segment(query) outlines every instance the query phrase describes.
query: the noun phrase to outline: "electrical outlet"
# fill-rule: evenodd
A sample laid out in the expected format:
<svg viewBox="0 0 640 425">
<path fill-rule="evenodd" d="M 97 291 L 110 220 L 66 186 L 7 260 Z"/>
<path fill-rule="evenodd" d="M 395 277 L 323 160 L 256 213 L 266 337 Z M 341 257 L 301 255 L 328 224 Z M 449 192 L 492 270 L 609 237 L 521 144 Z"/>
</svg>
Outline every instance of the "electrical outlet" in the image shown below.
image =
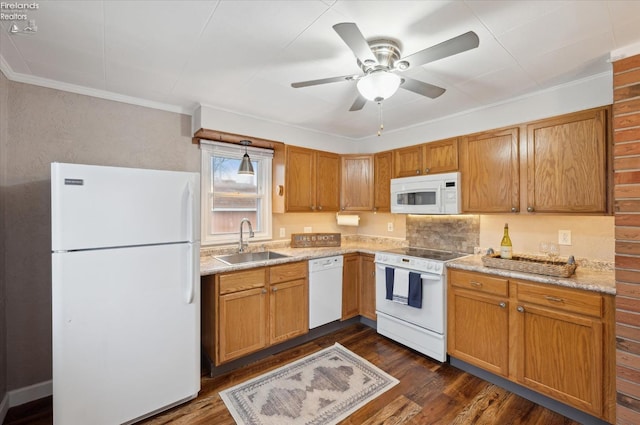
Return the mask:
<svg viewBox="0 0 640 425">
<path fill-rule="evenodd" d="M 286 236 L 285 229 L 286 228 L 280 228 L 279 231 L 279 237 L 284 237 Z"/>
<path fill-rule="evenodd" d="M 387 225 L 387 229 L 389 232 L 393 232 L 394 230 L 394 226 L 393 222 L 388 222 Z"/>
<path fill-rule="evenodd" d="M 312 227 L 304 227 L 303 230 L 304 233 L 312 233 Z"/>
<path fill-rule="evenodd" d="M 558 244 L 561 245 L 570 245 L 572 244 L 571 239 L 571 231 L 569 230 L 559 230 L 558 233 Z"/>
</svg>

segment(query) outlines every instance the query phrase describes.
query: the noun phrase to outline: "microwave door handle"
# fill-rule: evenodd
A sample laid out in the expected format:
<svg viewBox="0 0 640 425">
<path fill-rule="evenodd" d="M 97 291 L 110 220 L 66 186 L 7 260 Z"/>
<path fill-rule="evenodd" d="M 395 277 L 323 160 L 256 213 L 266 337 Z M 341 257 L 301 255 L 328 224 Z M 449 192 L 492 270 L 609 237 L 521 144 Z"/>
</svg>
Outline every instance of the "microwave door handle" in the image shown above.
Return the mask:
<svg viewBox="0 0 640 425">
<path fill-rule="evenodd" d="M 440 199 L 437 199 L 437 204 L 439 208 L 439 212 L 442 213 L 444 213 L 444 206 L 443 197 L 444 187 L 441 185 L 439 185 L 438 195 L 436 196 Z"/>
</svg>

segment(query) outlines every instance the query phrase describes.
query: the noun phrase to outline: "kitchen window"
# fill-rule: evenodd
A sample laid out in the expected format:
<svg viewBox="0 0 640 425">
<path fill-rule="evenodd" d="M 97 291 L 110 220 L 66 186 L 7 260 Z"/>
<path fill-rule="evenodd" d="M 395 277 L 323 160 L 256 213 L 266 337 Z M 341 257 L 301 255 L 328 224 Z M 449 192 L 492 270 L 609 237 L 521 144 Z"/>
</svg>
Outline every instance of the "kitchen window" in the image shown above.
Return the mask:
<svg viewBox="0 0 640 425">
<path fill-rule="evenodd" d="M 230 243 L 238 242 L 239 238 L 240 223 L 243 218 L 249 218 L 256 236 L 250 240 L 267 240 L 272 238 L 271 219 L 271 176 L 273 151 L 268 149 L 254 148 L 250 147 L 247 149 L 254 171 L 254 175 L 242 175 L 237 172 L 246 149 L 242 146 L 226 143 L 212 142 L 201 140 L 202 163 L 201 170 L 202 245 Z M 245 225 L 245 234 L 248 238 L 248 229 Z"/>
</svg>

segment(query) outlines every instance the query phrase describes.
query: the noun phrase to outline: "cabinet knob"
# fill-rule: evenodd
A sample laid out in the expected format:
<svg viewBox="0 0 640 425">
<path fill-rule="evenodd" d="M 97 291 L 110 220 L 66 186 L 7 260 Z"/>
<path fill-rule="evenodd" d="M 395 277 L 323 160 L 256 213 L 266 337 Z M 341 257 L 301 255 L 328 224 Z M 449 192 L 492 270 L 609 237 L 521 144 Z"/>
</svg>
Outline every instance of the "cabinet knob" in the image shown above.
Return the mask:
<svg viewBox="0 0 640 425">
<path fill-rule="evenodd" d="M 272 289 L 273 292 L 276 292 L 277 290 L 276 286 L 275 288 L 274 286 Z"/>
<path fill-rule="evenodd" d="M 376 212 L 377 212 L 378 208 L 379 207 L 373 207 L 373 211 Z"/>
<path fill-rule="evenodd" d="M 512 213 L 514 213 L 518 212 L 518 209 L 516 207 L 512 207 L 511 210 Z"/>
<path fill-rule="evenodd" d="M 419 175 L 420 174 L 420 170 L 416 170 L 416 174 Z"/>
<path fill-rule="evenodd" d="M 322 210 L 324 208 L 321 206 L 322 205 L 318 206 L 318 210 Z"/>
<path fill-rule="evenodd" d="M 315 206 L 311 205 L 310 208 L 311 210 L 315 210 L 316 209 Z"/>
<path fill-rule="evenodd" d="M 267 290 L 263 288 L 261 292 L 262 294 L 266 294 L 267 292 Z"/>
<path fill-rule="evenodd" d="M 517 309 L 518 312 L 523 313 L 524 311 L 524 307 L 522 306 L 518 306 Z"/>
<path fill-rule="evenodd" d="M 506 308 L 506 302 L 500 302 L 499 305 L 500 308 Z"/>
<path fill-rule="evenodd" d="M 527 206 L 527 211 L 530 212 L 534 212 L 534 207 L 530 206 L 528 208 Z"/>
<path fill-rule="evenodd" d="M 425 174 L 429 173 L 430 169 L 431 168 L 425 168 Z"/>
</svg>

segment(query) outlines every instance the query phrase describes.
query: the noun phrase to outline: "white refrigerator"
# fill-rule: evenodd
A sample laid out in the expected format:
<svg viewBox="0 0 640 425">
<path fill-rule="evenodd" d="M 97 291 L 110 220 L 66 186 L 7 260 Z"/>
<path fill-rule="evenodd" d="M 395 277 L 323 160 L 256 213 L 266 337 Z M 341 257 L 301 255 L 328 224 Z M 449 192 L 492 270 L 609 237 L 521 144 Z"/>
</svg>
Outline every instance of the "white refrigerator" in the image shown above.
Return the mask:
<svg viewBox="0 0 640 425">
<path fill-rule="evenodd" d="M 195 173 L 56 163 L 51 163 L 52 239 L 53 405 L 54 425 L 109 425 L 131 423 L 196 397 L 200 389 L 199 174 Z"/>
</svg>

